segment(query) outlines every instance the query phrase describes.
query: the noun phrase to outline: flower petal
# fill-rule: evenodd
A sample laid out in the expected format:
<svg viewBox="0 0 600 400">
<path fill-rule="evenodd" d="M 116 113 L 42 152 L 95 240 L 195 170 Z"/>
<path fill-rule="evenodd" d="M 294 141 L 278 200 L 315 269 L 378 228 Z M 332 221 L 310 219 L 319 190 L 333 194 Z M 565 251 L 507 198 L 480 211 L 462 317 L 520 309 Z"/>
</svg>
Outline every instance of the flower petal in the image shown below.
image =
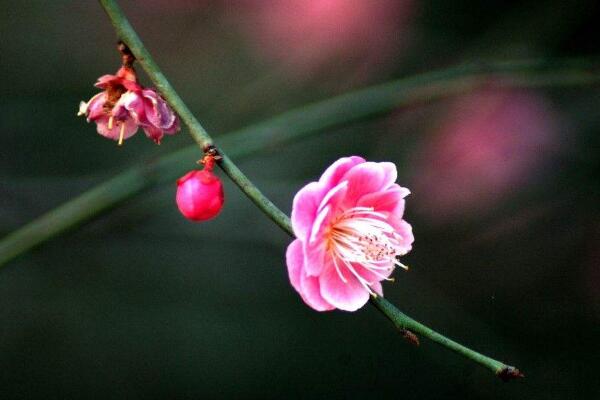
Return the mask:
<svg viewBox="0 0 600 400">
<path fill-rule="evenodd" d="M 329 264 L 324 270 L 319 278 L 321 294 L 324 299 L 329 303 L 339 309 L 347 311 L 355 311 L 365 305 L 369 298 L 369 293 L 353 275 L 344 266 L 340 266 L 340 271 L 346 282 L 341 279 L 333 265 Z"/>
<path fill-rule="evenodd" d="M 172 135 L 176 133 L 180 130 L 180 126 L 179 119 L 176 114 L 175 117 L 175 118 L 171 126 L 168 127 L 164 129 L 164 133 L 170 135 Z"/>
<path fill-rule="evenodd" d="M 308 277 L 303 270 L 304 258 L 301 241 L 296 238 L 288 247 L 286 254 L 286 261 L 288 269 L 288 274 L 291 284 L 300 295 L 304 302 L 312 308 L 318 311 L 332 310 L 334 307 L 325 301 L 321 296 L 320 291 L 318 278 L 312 277 Z"/>
<path fill-rule="evenodd" d="M 309 306 L 318 311 L 326 311 L 335 309 L 335 307 L 327 302 L 321 295 L 320 290 L 319 278 L 315 277 L 310 277 L 303 273 L 301 276 L 302 298 Z"/>
<path fill-rule="evenodd" d="M 119 98 L 112 111 L 112 115 L 119 119 L 123 119 L 130 115 L 138 125 L 145 123 L 144 105 L 141 96 L 137 93 L 133 91 L 127 91 Z"/>
<path fill-rule="evenodd" d="M 105 115 L 97 120 L 96 119 L 97 127 L 97 132 L 103 136 L 114 140 L 118 140 L 120 136 L 122 123 L 126 125 L 123 132 L 123 138 L 126 139 L 132 136 L 137 132 L 138 126 L 132 118 L 129 118 L 124 121 L 114 122 L 112 128 L 113 129 L 108 129 L 109 117 Z"/>
<path fill-rule="evenodd" d="M 303 249 L 305 257 L 304 264 L 304 268 L 308 276 L 317 276 L 321 274 L 326 258 L 326 251 L 325 244 L 323 241 L 319 241 L 315 243 L 303 242 Z"/>
<path fill-rule="evenodd" d="M 302 248 L 302 242 L 296 238 L 288 247 L 286 253 L 286 262 L 288 270 L 288 274 L 290 281 L 291 285 L 300 293 L 301 293 L 300 277 L 303 271 L 304 258 Z"/>
<path fill-rule="evenodd" d="M 291 221 L 295 236 L 300 239 L 307 241 L 317 214 L 318 207 L 324 194 L 323 186 L 317 182 L 311 182 L 305 186 L 298 192 L 294 198 L 291 215 Z"/>
<path fill-rule="evenodd" d="M 88 102 L 86 108 L 87 122 L 94 121 L 102 117 L 107 115 L 104 109 L 104 105 L 106 101 L 106 92 L 100 92 L 91 98 Z"/>
<path fill-rule="evenodd" d="M 393 213 L 399 217 L 402 217 L 405 202 L 404 198 L 407 192 L 397 185 L 393 185 L 391 189 L 365 194 L 358 201 L 357 206 L 374 208 L 373 209 L 378 212 L 384 212 Z"/>
<path fill-rule="evenodd" d="M 380 282 L 373 282 L 371 285 L 371 289 L 380 296 L 383 296 L 383 291 L 382 286 Z"/>
<path fill-rule="evenodd" d="M 169 129 L 175 122 L 176 116 L 164 99 L 152 89 L 146 89 L 141 92 L 144 99 L 144 103 L 146 110 L 146 115 L 149 122 L 156 127 L 162 129 Z"/>
<path fill-rule="evenodd" d="M 327 189 L 333 188 L 334 186 L 338 185 L 344 175 L 352 168 L 357 165 L 366 162 L 362 157 L 352 156 L 348 157 L 341 158 L 336 161 L 329 167 L 326 170 L 322 175 L 319 180 Z"/>
<path fill-rule="evenodd" d="M 356 272 L 366 281 L 371 285 L 375 283 L 383 280 L 391 275 L 395 271 L 395 266 L 392 261 L 386 264 L 381 263 L 380 267 L 390 267 L 386 270 L 376 270 L 376 272 L 371 271 L 364 267 L 360 264 L 355 264 L 353 265 Z"/>
<path fill-rule="evenodd" d="M 98 78 L 98 79 L 94 86 L 104 89 L 108 87 L 109 85 L 113 85 L 116 84 L 122 80 L 122 78 L 120 78 L 115 75 L 106 74 Z"/>
<path fill-rule="evenodd" d="M 143 126 L 143 129 L 147 137 L 153 140 L 155 143 L 160 144 L 160 142 L 163 136 L 163 131 L 159 128 L 150 125 L 148 126 Z"/>
<path fill-rule="evenodd" d="M 348 181 L 348 187 L 346 197 L 343 204 L 347 207 L 354 207 L 358 202 L 361 197 L 367 194 L 380 191 L 384 186 L 387 173 L 378 163 L 370 162 L 366 162 L 355 166 L 344 175 L 343 179 Z"/>
<path fill-rule="evenodd" d="M 408 253 L 412 249 L 412 245 L 414 241 L 414 236 L 412 231 L 412 227 L 409 223 L 404 220 L 393 215 L 389 216 L 388 221 L 394 228 L 397 233 L 401 236 L 402 240 L 401 239 L 402 250 L 404 254 Z"/>
<path fill-rule="evenodd" d="M 329 221 L 333 216 L 330 206 L 326 206 L 324 209 L 319 211 L 312 225 L 308 240 L 303 243 L 303 247 L 305 256 L 305 270 L 308 276 L 318 276 L 322 271 L 326 253 L 326 244 L 324 238 L 324 232 L 330 224 Z"/>
<path fill-rule="evenodd" d="M 379 162 L 378 165 L 384 172 L 384 177 L 381 189 L 386 189 L 390 187 L 390 186 L 394 184 L 397 178 L 397 169 L 395 164 L 390 162 Z"/>
</svg>

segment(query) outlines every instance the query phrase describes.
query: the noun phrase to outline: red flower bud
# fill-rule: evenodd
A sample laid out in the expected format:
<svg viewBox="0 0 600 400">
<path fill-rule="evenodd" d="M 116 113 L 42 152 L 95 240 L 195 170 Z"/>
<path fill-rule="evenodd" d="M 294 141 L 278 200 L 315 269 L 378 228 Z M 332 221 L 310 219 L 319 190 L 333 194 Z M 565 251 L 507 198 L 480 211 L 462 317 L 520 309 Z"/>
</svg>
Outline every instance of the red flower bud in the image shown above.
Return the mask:
<svg viewBox="0 0 600 400">
<path fill-rule="evenodd" d="M 224 202 L 224 195 L 221 181 L 217 176 L 213 174 L 212 168 L 207 168 L 200 170 L 191 171 L 177 180 L 178 189 L 177 187 L 176 201 L 180 212 L 188 219 L 194 221 L 204 221 L 212 218 L 219 214 Z"/>
</svg>

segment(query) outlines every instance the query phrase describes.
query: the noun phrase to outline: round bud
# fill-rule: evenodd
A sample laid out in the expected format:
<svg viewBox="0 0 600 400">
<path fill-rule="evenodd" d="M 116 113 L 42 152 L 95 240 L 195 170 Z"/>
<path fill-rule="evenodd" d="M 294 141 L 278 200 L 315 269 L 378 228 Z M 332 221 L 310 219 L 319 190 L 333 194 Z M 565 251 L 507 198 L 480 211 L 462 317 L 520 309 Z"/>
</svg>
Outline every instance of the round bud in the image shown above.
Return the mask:
<svg viewBox="0 0 600 400">
<path fill-rule="evenodd" d="M 220 179 L 209 170 L 206 169 L 198 171 L 198 170 L 188 172 L 186 175 L 177 180 L 177 186 L 176 202 L 181 213 L 188 219 L 194 221 L 203 221 L 208 220 L 218 215 L 222 208 L 224 201 L 223 187 Z"/>
</svg>

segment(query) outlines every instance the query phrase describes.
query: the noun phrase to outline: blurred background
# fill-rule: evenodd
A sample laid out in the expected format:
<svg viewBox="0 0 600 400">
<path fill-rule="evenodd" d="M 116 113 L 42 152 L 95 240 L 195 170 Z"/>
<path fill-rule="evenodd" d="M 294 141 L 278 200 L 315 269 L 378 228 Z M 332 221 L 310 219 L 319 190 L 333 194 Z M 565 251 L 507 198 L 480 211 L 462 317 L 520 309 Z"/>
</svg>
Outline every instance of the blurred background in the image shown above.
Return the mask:
<svg viewBox="0 0 600 400">
<path fill-rule="evenodd" d="M 384 318 L 369 305 L 356 313 L 317 313 L 305 306 L 289 284 L 283 255 L 290 239 L 268 220 L 226 178 L 226 206 L 219 218 L 205 224 L 191 224 L 178 213 L 174 203 L 175 183 L 158 186 L 2 267 L 0 274 L 0 383 L 3 398 L 491 398 L 593 398 L 599 396 L 600 268 L 599 158 L 600 94 L 598 86 L 533 89 L 496 89 L 493 84 L 467 94 L 399 109 L 387 114 L 331 130 L 284 147 L 267 149 L 241 161 L 239 167 L 287 213 L 295 192 L 337 158 L 351 153 L 398 164 L 400 185 L 411 188 L 406 217 L 415 229 L 415 248 L 404 260 L 412 269 L 384 287 L 387 297 L 411 316 L 473 348 L 523 369 L 527 378 L 506 384 L 475 364 L 424 339 L 419 349 L 408 345 Z M 370 85 L 468 61 L 600 54 L 598 23 L 600 7 L 596 0 L 547 1 L 291 0 L 133 0 L 120 2 L 131 21 L 172 84 L 214 137 L 299 106 Z M 116 71 L 119 63 L 114 30 L 96 1 L 1 2 L 0 7 L 0 156 L 0 234 L 6 234 L 83 191 L 139 163 L 148 162 L 192 143 L 185 131 L 156 146 L 140 132 L 121 147 L 95 133 L 95 126 L 75 116 L 79 103 L 97 92 L 92 86 L 98 76 Z M 181 160 L 192 170 L 194 160 Z"/>
</svg>

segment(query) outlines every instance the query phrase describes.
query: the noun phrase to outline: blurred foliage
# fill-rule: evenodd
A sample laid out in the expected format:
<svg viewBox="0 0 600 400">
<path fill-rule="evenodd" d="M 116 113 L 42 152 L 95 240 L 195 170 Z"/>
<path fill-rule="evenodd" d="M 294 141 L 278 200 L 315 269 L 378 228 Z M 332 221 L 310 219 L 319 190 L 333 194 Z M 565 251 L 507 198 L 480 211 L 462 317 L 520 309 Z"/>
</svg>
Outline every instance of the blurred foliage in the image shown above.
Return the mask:
<svg viewBox="0 0 600 400">
<path fill-rule="evenodd" d="M 354 314 L 336 313 L 318 314 L 305 307 L 289 285 L 283 257 L 288 239 L 228 182 L 226 206 L 218 220 L 196 225 L 183 220 L 174 206 L 174 183 L 145 194 L 9 264 L 0 273 L 0 356 L 2 393 L 5 398 L 51 397 L 152 398 L 212 397 L 469 398 L 592 398 L 600 393 L 596 367 L 600 319 L 598 140 L 600 94 L 597 87 L 539 91 L 559 117 L 560 148 L 528 182 L 514 185 L 499 201 L 442 223 L 421 207 L 428 188 L 420 188 L 408 199 L 407 218 L 416 231 L 416 246 L 406 259 L 412 271 L 396 273 L 397 282 L 386 286 L 386 296 L 414 317 L 476 349 L 523 368 L 527 379 L 505 385 L 474 364 L 423 340 L 420 349 L 409 347 L 381 316 L 369 307 Z M 382 67 L 348 71 L 343 57 L 310 74 L 296 75 L 252 46 L 235 2 L 129 1 L 121 3 L 156 60 L 205 127 L 215 136 L 296 106 L 375 83 L 469 60 L 598 54 L 597 1 L 453 2 L 414 2 L 414 12 L 403 28 L 406 44 Z M 0 73 L 4 94 L 0 99 L 0 199 L 0 233 L 4 234 L 132 164 L 178 149 L 191 141 L 185 132 L 156 146 L 139 134 L 120 147 L 94 133 L 96 128 L 75 117 L 79 100 L 91 97 L 96 76 L 117 70 L 114 31 L 96 2 L 27 2 L 17 5 L 0 1 Z M 408 108 L 256 156 L 240 166 L 287 213 L 294 193 L 337 157 L 353 153 L 398 163 L 400 184 L 418 186 L 420 157 L 455 103 L 452 99 Z"/>
</svg>

